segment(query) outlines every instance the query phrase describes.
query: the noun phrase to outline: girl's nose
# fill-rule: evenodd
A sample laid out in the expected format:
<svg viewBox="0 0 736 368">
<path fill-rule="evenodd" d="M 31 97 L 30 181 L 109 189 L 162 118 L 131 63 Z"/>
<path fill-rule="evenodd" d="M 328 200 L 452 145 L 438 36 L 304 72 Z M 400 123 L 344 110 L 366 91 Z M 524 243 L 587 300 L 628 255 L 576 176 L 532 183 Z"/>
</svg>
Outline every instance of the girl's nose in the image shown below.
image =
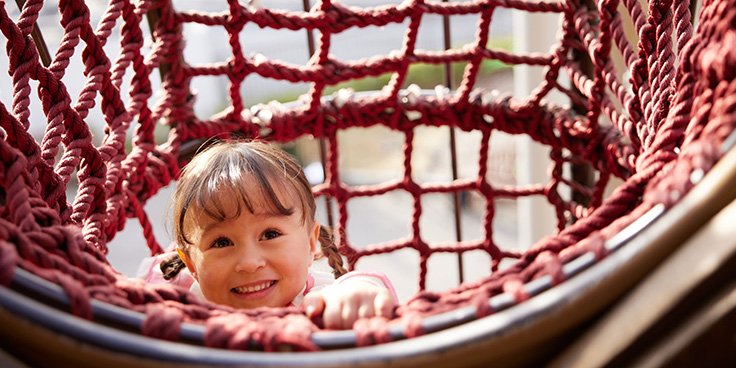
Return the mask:
<svg viewBox="0 0 736 368">
<path fill-rule="evenodd" d="M 235 267 L 235 272 L 242 272 L 251 273 L 256 271 L 266 265 L 266 259 L 264 255 L 257 246 L 252 246 L 248 247 L 243 247 L 242 251 L 238 255 L 238 260 Z M 247 250 L 244 248 L 248 248 Z"/>
</svg>

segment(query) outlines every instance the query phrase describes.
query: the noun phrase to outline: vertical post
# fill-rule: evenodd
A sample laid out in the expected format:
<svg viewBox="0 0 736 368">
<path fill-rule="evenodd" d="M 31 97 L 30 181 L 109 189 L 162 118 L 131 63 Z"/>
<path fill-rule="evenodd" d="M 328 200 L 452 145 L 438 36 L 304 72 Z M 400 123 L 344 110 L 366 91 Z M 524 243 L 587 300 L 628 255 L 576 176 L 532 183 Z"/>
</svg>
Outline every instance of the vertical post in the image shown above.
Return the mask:
<svg viewBox="0 0 736 368">
<path fill-rule="evenodd" d="M 570 177 L 572 181 L 588 188 L 593 188 L 595 184 L 594 171 L 591 165 L 586 163 L 575 164 L 570 167 Z M 587 52 L 577 50 L 573 52 L 573 56 L 578 63 L 583 73 L 593 80 L 594 74 L 594 66 L 590 57 Z M 572 201 L 587 208 L 592 200 L 591 196 L 573 190 L 571 197 Z M 572 109 L 584 116 L 587 111 L 587 107 L 576 104 L 573 104 Z M 597 4 L 592 0 L 585 0 L 584 5 L 589 9 L 595 9 Z M 571 90 L 577 95 L 583 98 L 583 94 L 576 87 Z M 572 221 L 577 221 L 577 218 L 573 215 Z"/>
<path fill-rule="evenodd" d="M 548 52 L 556 40 L 556 31 L 559 27 L 560 14 L 548 14 L 523 12 L 514 10 L 512 17 L 514 52 Z M 520 198 L 517 202 L 518 246 L 521 251 L 529 248 L 532 244 L 544 236 L 552 234 L 556 228 L 556 216 L 553 208 L 544 198 L 538 197 L 530 198 Z M 516 158 L 517 184 L 522 185 L 538 183 L 546 183 L 549 179 L 548 173 L 551 162 L 548 149 L 534 142 L 527 136 L 518 136 L 516 143 Z M 516 97 L 521 98 L 528 96 L 531 92 L 543 79 L 542 68 L 533 69 L 526 65 L 522 65 L 514 67 L 514 93 Z M 557 96 L 551 95 L 547 99 L 553 99 Z"/>
<path fill-rule="evenodd" d="M 324 138 L 319 138 L 319 142 L 320 162 L 322 166 L 323 173 L 323 177 L 327 178 L 326 166 L 327 146 Z M 327 196 L 325 199 L 326 213 L 328 225 L 331 229 L 335 229 L 334 215 L 332 209 L 332 201 Z M 307 29 L 307 38 L 309 58 L 313 56 L 316 50 L 313 31 L 311 29 Z M 310 0 L 303 0 L 302 3 L 304 11 L 307 12 L 311 9 Z"/>
<path fill-rule="evenodd" d="M 31 34 L 32 37 L 36 46 L 36 48 L 43 66 L 48 68 L 51 63 L 51 57 L 49 51 L 39 27 L 38 22 L 34 22 L 33 28 Z M 16 4 L 22 13 L 26 0 L 16 0 Z"/>
<path fill-rule="evenodd" d="M 461 207 L 460 198 L 460 193 L 454 191 L 453 196 L 453 207 L 456 239 L 457 243 L 462 241 Z M 452 180 L 458 180 L 458 170 L 456 150 L 456 135 L 454 126 L 449 128 Z M 443 15 L 443 33 L 444 49 L 448 51 L 451 47 L 451 41 L 450 20 L 448 15 Z M 453 89 L 454 85 L 452 67 L 451 63 L 445 63 L 444 70 L 445 83 L 448 88 Z M 458 275 L 459 283 L 464 283 L 464 273 L 463 254 L 457 254 L 458 270 Z M 442 1 L 447 3 L 447 0 Z"/>
</svg>

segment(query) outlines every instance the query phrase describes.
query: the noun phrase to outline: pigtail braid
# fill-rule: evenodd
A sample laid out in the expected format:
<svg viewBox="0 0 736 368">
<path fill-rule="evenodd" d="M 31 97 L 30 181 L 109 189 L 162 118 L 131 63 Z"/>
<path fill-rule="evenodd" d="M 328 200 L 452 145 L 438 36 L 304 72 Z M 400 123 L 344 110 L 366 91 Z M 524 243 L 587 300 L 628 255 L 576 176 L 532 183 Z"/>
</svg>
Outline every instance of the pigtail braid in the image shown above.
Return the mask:
<svg viewBox="0 0 736 368">
<path fill-rule="evenodd" d="M 347 272 L 343 265 L 343 259 L 338 251 L 334 242 L 333 233 L 328 227 L 320 226 L 319 235 L 319 242 L 321 245 L 322 254 L 326 257 L 329 265 L 333 270 L 334 278 L 338 278 Z"/>
<path fill-rule="evenodd" d="M 174 255 L 162 261 L 159 265 L 165 280 L 170 280 L 177 276 L 181 270 L 187 266 L 185 264 L 178 254 L 174 254 Z"/>
</svg>

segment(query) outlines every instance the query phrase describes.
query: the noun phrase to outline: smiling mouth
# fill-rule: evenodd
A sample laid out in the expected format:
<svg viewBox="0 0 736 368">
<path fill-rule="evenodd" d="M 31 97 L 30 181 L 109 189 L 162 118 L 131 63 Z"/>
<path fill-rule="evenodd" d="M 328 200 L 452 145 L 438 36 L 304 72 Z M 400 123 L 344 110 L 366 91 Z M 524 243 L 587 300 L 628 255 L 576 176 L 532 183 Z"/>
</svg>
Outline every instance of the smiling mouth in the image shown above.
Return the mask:
<svg viewBox="0 0 736 368">
<path fill-rule="evenodd" d="M 266 289 L 272 286 L 276 283 L 276 280 L 271 280 L 255 285 L 232 288 L 231 291 L 238 294 L 246 294 L 258 292 Z"/>
</svg>

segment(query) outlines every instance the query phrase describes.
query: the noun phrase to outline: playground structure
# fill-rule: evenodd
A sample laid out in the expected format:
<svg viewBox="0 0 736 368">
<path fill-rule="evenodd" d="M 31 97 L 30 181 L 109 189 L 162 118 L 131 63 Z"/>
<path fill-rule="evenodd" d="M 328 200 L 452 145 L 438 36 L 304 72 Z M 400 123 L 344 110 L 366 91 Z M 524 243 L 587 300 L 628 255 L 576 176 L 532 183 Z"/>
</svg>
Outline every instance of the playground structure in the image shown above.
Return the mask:
<svg viewBox="0 0 736 368">
<path fill-rule="evenodd" d="M 381 366 L 389 362 L 398 366 L 467 366 L 481 364 L 525 365 L 549 362 L 559 365 L 682 361 L 708 341 L 726 344 L 718 358 L 731 360 L 728 334 L 719 328 L 733 324 L 732 275 L 734 239 L 722 233 L 733 213 L 736 126 L 736 10 L 732 1 L 705 1 L 696 17 L 688 2 L 599 1 L 595 5 L 568 1 L 533 2 L 515 1 L 448 2 L 412 1 L 367 8 L 346 7 L 338 2 L 322 1 L 302 11 L 288 11 L 231 1 L 220 14 L 180 10 L 170 1 L 111 1 L 96 28 L 90 23 L 89 8 L 81 1 L 58 2 L 64 36 L 52 56 L 34 25 L 41 11 L 52 5 L 27 0 L 18 19 L 11 19 L 6 3 L 0 12 L 14 100 L 3 101 L 0 182 L 3 191 L 0 234 L 2 343 L 5 351 L 31 364 L 53 361 L 77 365 L 172 365 Z M 205 303 L 172 286 L 147 285 L 119 274 L 106 260 L 107 244 L 133 218 L 140 222 L 152 253 L 162 252 L 142 205 L 171 181 L 204 139 L 229 133 L 284 143 L 310 136 L 324 153 L 325 180 L 313 191 L 331 205 L 338 246 L 351 268 L 364 258 L 408 249 L 419 254 L 419 288 L 424 290 L 429 259 L 436 254 L 484 251 L 493 262 L 488 276 L 441 292 L 422 291 L 399 307 L 394 320 L 361 320 L 349 331 L 323 331 L 295 308 L 239 312 Z M 341 181 L 338 131 L 382 125 L 405 136 L 403 177 L 371 186 L 352 186 Z M 417 182 L 412 171 L 414 132 L 418 126 L 449 127 L 454 130 L 481 132 L 477 176 L 440 183 Z M 350 201 L 396 191 L 408 193 L 414 201 L 410 237 L 356 248 L 346 232 Z M 530 185 L 497 185 L 487 177 L 489 142 L 495 132 L 527 136 L 548 148 L 552 163 L 548 182 Z M 503 249 L 494 242 L 493 223 L 496 200 L 540 196 L 555 208 L 558 230 L 522 253 Z M 471 191 L 484 208 L 482 239 L 436 244 L 425 241 L 420 228 L 424 195 L 443 192 L 457 197 Z M 559 41 L 547 54 L 531 54 L 488 48 L 489 26 L 496 8 L 561 14 Z M 346 30 L 406 23 L 402 45 L 391 53 L 354 61 L 339 60 L 330 54 L 331 38 Z M 305 32 L 312 57 L 303 65 L 242 53 L 249 25 Z M 528 97 L 516 98 L 475 87 L 480 69 L 486 60 L 545 68 L 545 77 Z M 423 50 L 415 47 L 423 16 L 477 15 L 476 39 L 458 48 Z M 183 57 L 186 23 L 224 28 L 232 56 L 212 65 L 189 65 Z M 296 102 L 249 105 L 241 91 L 254 76 L 309 85 Z M 217 114 L 203 118 L 193 112 L 196 95 L 187 87 L 194 78 L 226 77 L 230 104 Z M 411 84 L 410 71 L 417 64 L 464 67 L 462 81 L 426 91 Z M 345 82 L 390 75 L 383 89 L 362 94 L 339 88 L 333 95 L 324 92 Z M 29 134 L 31 99 L 41 103 L 47 127 L 40 141 Z M 95 145 L 85 119 L 93 108 L 102 111 L 106 125 L 101 143 Z M 120 52 L 109 56 L 105 45 L 111 32 L 120 32 Z M 63 81 L 83 77 L 86 83 L 78 95 L 70 94 Z M 83 76 L 66 74 L 71 57 L 82 58 Z M 552 104 L 544 98 L 554 91 L 567 97 L 569 104 Z M 159 124 L 170 128 L 165 142 L 157 142 L 153 131 Z M 631 21 L 638 40 L 631 42 L 623 32 L 624 20 Z M 65 192 L 75 177 L 80 186 L 72 203 Z M 608 196 L 604 193 L 612 177 L 623 181 Z M 620 56 L 625 70 L 618 70 L 611 55 Z M 615 333 L 615 327 L 632 322 L 624 334 Z M 593 174 L 586 178 L 569 174 L 579 170 Z"/>
</svg>

